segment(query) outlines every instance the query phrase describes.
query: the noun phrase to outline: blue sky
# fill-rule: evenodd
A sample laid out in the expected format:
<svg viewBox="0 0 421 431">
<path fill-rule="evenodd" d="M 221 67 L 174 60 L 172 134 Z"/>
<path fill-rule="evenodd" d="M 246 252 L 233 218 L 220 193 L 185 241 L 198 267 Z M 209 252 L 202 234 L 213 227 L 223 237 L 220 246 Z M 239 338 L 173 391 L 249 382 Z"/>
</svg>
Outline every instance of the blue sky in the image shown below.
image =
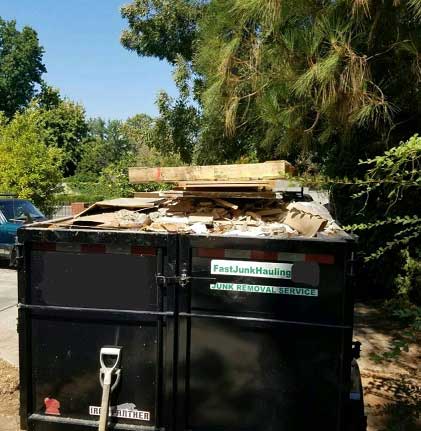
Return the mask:
<svg viewBox="0 0 421 431">
<path fill-rule="evenodd" d="M 89 117 L 100 116 L 108 119 L 112 118 L 125 119 L 138 113 L 156 114 L 157 110 L 154 104 L 155 98 L 159 90 L 164 89 L 171 95 L 176 95 L 176 90 L 171 77 L 172 68 L 168 63 L 152 58 L 139 57 L 136 53 L 128 51 L 121 46 L 119 40 L 120 33 L 126 26 L 126 21 L 120 17 L 119 7 L 131 0 L 0 0 L 0 16 L 5 20 L 15 19 L 19 28 L 28 25 L 37 31 L 41 45 L 45 48 L 44 61 L 48 72 L 43 77 L 49 84 L 59 88 L 62 95 L 83 104 Z"/>
</svg>

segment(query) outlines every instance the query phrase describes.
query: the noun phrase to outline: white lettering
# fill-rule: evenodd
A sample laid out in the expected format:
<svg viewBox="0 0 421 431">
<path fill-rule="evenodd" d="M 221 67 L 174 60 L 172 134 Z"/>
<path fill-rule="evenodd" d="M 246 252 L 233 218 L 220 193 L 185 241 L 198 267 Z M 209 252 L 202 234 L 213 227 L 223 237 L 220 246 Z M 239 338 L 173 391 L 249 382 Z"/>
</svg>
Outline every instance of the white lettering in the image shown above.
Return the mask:
<svg viewBox="0 0 421 431">
<path fill-rule="evenodd" d="M 110 407 L 109 412 L 109 416 L 113 417 L 131 419 L 135 420 L 150 421 L 150 412 L 146 411 L 141 411 L 133 409 L 134 410 L 124 409 L 119 409 L 116 407 Z M 100 416 L 101 412 L 101 408 L 96 406 L 89 406 L 89 414 L 95 416 Z"/>
</svg>

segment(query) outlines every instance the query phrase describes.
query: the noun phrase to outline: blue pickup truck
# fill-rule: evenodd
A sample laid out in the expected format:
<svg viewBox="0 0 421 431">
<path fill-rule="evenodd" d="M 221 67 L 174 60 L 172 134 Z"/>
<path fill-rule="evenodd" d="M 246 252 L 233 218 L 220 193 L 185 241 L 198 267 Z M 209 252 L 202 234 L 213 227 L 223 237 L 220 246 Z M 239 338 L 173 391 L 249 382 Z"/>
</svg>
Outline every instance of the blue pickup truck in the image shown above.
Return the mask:
<svg viewBox="0 0 421 431">
<path fill-rule="evenodd" d="M 15 253 L 15 239 L 18 228 L 24 224 L 45 220 L 45 217 L 29 200 L 17 199 L 10 197 L 2 200 L 2 196 L 10 196 L 8 195 L 0 195 L 0 258 L 5 258 L 10 259 L 11 264 L 13 264 Z"/>
</svg>

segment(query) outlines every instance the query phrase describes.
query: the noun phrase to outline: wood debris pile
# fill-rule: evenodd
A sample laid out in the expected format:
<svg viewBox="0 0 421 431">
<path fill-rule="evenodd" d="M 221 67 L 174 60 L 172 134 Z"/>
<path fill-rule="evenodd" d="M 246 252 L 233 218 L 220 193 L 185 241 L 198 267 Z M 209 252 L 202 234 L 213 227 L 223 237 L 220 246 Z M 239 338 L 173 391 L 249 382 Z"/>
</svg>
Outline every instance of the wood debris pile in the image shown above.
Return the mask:
<svg viewBox="0 0 421 431">
<path fill-rule="evenodd" d="M 135 184 L 149 182 L 173 183 L 175 187 L 171 190 L 156 192 L 137 192 L 134 198 L 125 198 L 98 202 L 73 218 L 43 223 L 45 227 L 56 228 L 128 229 L 146 232 L 233 236 L 264 237 L 295 237 L 299 236 L 324 238 L 348 236 L 334 221 L 325 207 L 312 201 L 310 197 L 305 195 L 299 183 L 292 187 L 289 183 L 294 169 L 288 162 L 280 160 L 261 163 L 249 164 L 198 166 L 160 167 L 150 168 L 136 167 L 128 169 L 130 181 Z"/>
<path fill-rule="evenodd" d="M 148 232 L 177 233 L 208 235 L 268 237 L 292 237 L 296 236 L 315 237 L 328 237 L 346 235 L 334 221 L 325 207 L 314 202 L 298 202 L 281 199 L 230 199 L 198 197 L 158 197 L 152 194 L 150 198 L 119 199 L 108 201 L 98 202 L 72 219 L 50 222 L 49 227 L 112 229 L 131 229 Z"/>
</svg>

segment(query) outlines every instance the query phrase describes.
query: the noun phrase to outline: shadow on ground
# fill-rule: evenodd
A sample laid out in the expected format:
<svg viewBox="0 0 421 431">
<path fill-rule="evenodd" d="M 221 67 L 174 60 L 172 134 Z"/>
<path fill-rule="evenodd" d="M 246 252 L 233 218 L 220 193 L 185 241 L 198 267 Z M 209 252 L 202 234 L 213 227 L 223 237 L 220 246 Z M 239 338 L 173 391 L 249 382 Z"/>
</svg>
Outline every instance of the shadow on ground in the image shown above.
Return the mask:
<svg viewBox="0 0 421 431">
<path fill-rule="evenodd" d="M 363 382 L 366 413 L 368 417 L 368 431 L 416 431 L 421 429 L 420 413 L 421 409 L 421 391 L 419 371 L 419 365 L 421 357 L 421 350 L 419 344 L 410 345 L 408 352 L 404 352 L 397 358 L 392 361 L 383 361 L 379 363 L 370 360 L 373 354 L 379 355 L 390 348 L 394 338 L 398 337 L 402 328 L 382 315 L 378 306 L 371 306 L 357 303 L 355 313 L 355 325 L 354 338 L 362 342 L 362 353 L 359 363 Z"/>
<path fill-rule="evenodd" d="M 363 376 L 366 405 L 369 415 L 369 422 L 373 430 L 390 431 L 416 431 L 420 429 L 421 392 L 419 386 L 405 376 L 399 376 L 398 378 L 386 377 L 364 373 Z"/>
<path fill-rule="evenodd" d="M 0 269 L 10 269 L 9 259 L 1 258 L 0 259 Z"/>
</svg>

